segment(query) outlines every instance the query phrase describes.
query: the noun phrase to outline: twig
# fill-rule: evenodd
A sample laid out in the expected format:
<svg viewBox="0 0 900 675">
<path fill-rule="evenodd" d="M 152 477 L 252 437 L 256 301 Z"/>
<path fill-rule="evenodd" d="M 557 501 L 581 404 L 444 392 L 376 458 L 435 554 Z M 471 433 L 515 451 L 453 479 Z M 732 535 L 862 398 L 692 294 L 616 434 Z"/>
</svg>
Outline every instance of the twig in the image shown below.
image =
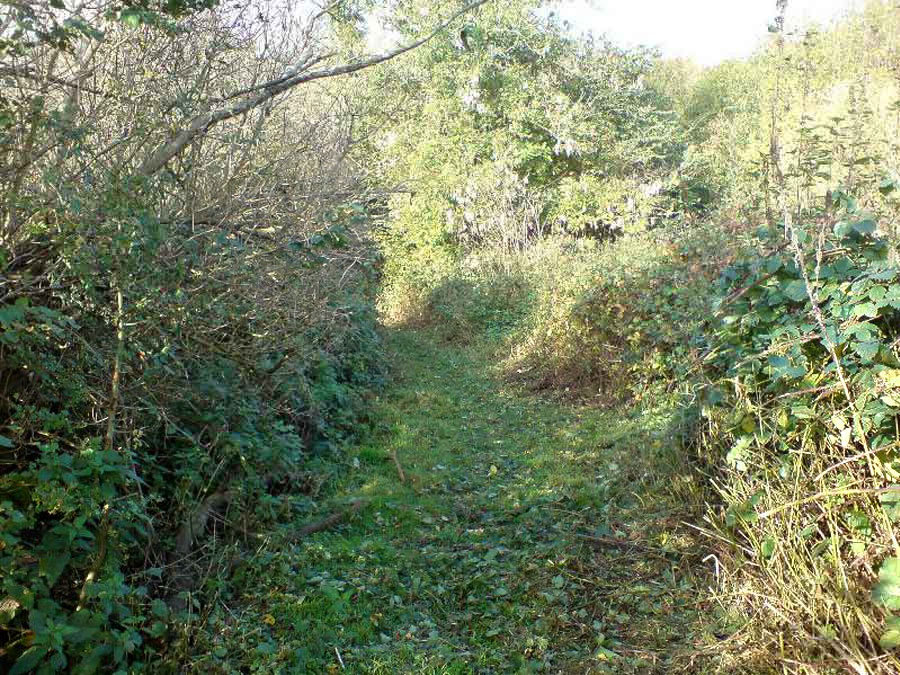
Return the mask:
<svg viewBox="0 0 900 675">
<path fill-rule="evenodd" d="M 900 493 L 900 485 L 896 485 L 883 488 L 868 488 L 828 491 L 821 492 L 805 498 L 788 502 L 778 507 L 762 512 L 757 516 L 761 519 L 765 519 L 790 508 L 813 502 L 819 499 L 830 497 L 855 496 L 891 493 Z"/>
<path fill-rule="evenodd" d="M 139 175 L 152 176 L 183 152 L 185 148 L 197 138 L 205 134 L 214 126 L 229 119 L 240 116 L 299 85 L 318 80 L 354 73 L 386 62 L 420 47 L 444 30 L 456 19 L 485 4 L 489 0 L 475 0 L 455 13 L 426 36 L 409 44 L 369 58 L 350 62 L 343 65 L 314 71 L 309 70 L 312 66 L 328 58 L 328 54 L 306 58 L 281 77 L 264 84 L 261 89 L 251 97 L 238 103 L 199 115 L 190 120 L 185 128 L 179 130 L 170 138 L 159 146 L 144 160 L 139 169 Z"/>
<path fill-rule="evenodd" d="M 816 387 L 793 391 L 785 393 L 775 397 L 775 400 L 809 394 L 822 393 L 826 393 L 842 389 L 840 385 L 825 385 L 827 386 Z"/>
<path fill-rule="evenodd" d="M 182 526 L 176 536 L 176 551 L 182 559 L 186 558 L 191 552 L 195 540 L 199 534 L 205 531 L 210 516 L 214 511 L 227 505 L 233 499 L 233 493 L 228 491 L 214 493 L 207 497 Z"/>
<path fill-rule="evenodd" d="M 87 601 L 88 590 L 99 574 L 106 557 L 109 527 L 109 504 L 105 504 L 103 508 L 103 513 L 97 539 L 98 539 L 97 552 L 94 561 L 90 570 L 86 577 L 79 594 L 79 599 L 76 611 L 83 609 Z"/>
<path fill-rule="evenodd" d="M 323 519 L 300 527 L 294 534 L 293 539 L 301 539 L 315 533 L 329 529 L 337 525 L 362 509 L 367 504 L 366 500 L 360 499 L 356 499 L 350 506 Z"/>
<path fill-rule="evenodd" d="M 823 341 L 835 367 L 839 382 L 851 410 L 857 437 L 869 459 L 870 448 L 865 430 L 862 423 L 861 412 L 857 400 L 852 396 L 841 360 L 837 353 L 835 344 L 829 335 L 824 317 L 819 303 L 818 294 L 813 285 L 806 267 L 805 257 L 796 230 L 793 226 L 788 208 L 783 208 L 785 231 L 790 233 L 790 240 L 796 263 L 801 273 L 811 308 L 811 312 L 818 326 Z"/>
<path fill-rule="evenodd" d="M 116 420 L 120 394 L 120 386 L 122 363 L 124 356 L 124 301 L 122 291 L 120 287 L 117 291 L 117 345 L 113 368 L 107 427 L 104 442 L 104 449 L 108 451 L 113 450 L 116 430 Z M 86 576 L 79 595 L 77 610 L 83 609 L 87 600 L 88 590 L 99 575 L 106 559 L 108 539 L 110 524 L 110 504 L 104 505 L 97 538 L 97 550 L 93 563 L 89 572 Z"/>
<path fill-rule="evenodd" d="M 750 283 L 734 292 L 724 299 L 720 304 L 719 308 L 715 313 L 716 316 L 720 315 L 725 307 L 738 300 L 755 287 L 764 283 L 778 274 L 778 270 L 777 272 L 768 273 Z M 779 250 L 784 247 L 780 247 Z"/>
<path fill-rule="evenodd" d="M 398 473 L 401 483 L 406 483 L 406 479 L 404 471 L 401 464 L 400 464 L 396 448 L 391 450 L 391 457 L 394 463 Z"/>
<path fill-rule="evenodd" d="M 647 544 L 638 541 L 634 541 L 601 536 L 587 535 L 576 533 L 575 536 L 598 544 L 620 548 L 632 548 L 639 549 L 643 551 L 667 554 L 678 554 L 681 552 Z"/>
<path fill-rule="evenodd" d="M 884 452 L 893 447 L 896 447 L 897 443 L 886 446 L 875 448 L 871 450 L 867 451 L 848 457 L 843 460 L 832 465 L 820 472 L 813 480 L 814 482 L 818 481 L 830 472 L 842 466 L 856 461 L 860 459 L 864 458 L 873 453 Z"/>
</svg>

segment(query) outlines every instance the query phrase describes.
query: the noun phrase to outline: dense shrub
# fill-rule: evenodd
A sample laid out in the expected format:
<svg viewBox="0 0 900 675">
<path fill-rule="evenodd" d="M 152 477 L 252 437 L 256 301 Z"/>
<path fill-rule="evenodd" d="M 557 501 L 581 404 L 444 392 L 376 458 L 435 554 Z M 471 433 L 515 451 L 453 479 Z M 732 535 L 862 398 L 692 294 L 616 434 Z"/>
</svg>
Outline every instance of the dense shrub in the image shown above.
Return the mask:
<svg viewBox="0 0 900 675">
<path fill-rule="evenodd" d="M 684 235 L 672 240 L 660 233 L 629 236 L 608 245 L 582 240 L 551 239 L 529 251 L 526 266 L 530 270 L 535 299 L 527 324 L 518 332 L 509 365 L 512 374 L 539 388 L 566 389 L 581 396 L 595 397 L 607 403 L 640 396 L 648 388 L 688 368 L 697 347 L 696 338 L 705 315 L 710 279 L 715 275 L 721 250 L 704 248 L 710 238 L 722 236 L 711 229 L 707 234 Z"/>
<path fill-rule="evenodd" d="M 900 271 L 889 259 L 889 246 L 879 234 L 875 221 L 859 211 L 852 199 L 843 198 L 846 210 L 841 219 L 789 228 L 790 239 L 764 228 L 758 245 L 722 275 L 719 308 L 720 326 L 704 363 L 709 383 L 703 390 L 701 436 L 712 462 L 719 464 L 717 484 L 724 511 L 714 519 L 721 540 L 734 542 L 722 557 L 732 587 L 741 591 L 733 603 L 746 617 L 758 613 L 767 619 L 752 622 L 754 647 L 761 650 L 775 649 L 796 662 L 867 663 L 866 672 L 895 672 L 899 664 L 893 656 L 876 657 L 884 612 L 868 600 L 875 573 L 885 556 L 897 555 L 895 532 L 897 494 L 889 489 L 897 478 L 898 373 L 897 339 L 900 334 Z M 896 644 L 888 633 L 881 642 L 886 647 Z"/>
<path fill-rule="evenodd" d="M 379 240 L 386 257 L 382 306 L 390 317 L 415 318 L 431 294 L 456 276 L 457 266 L 465 267 L 470 255 L 489 250 L 501 256 L 528 248 L 550 234 L 609 239 L 645 226 L 654 200 L 638 190 L 639 186 L 669 172 L 677 163 L 682 149 L 673 113 L 657 90 L 644 82 L 655 56 L 645 49 L 623 49 L 599 38 L 573 36 L 559 20 L 536 11 L 535 2 L 518 1 L 486 5 L 478 22 L 466 30 L 464 43 L 448 33 L 409 59 L 379 73 L 376 86 L 412 101 L 390 124 L 373 130 L 373 145 L 380 159 L 376 169 L 382 182 L 408 188 L 392 200 L 392 211 Z"/>
<path fill-rule="evenodd" d="M 340 241 L 326 237 L 318 244 L 272 246 L 232 237 L 184 236 L 178 225 L 161 223 L 150 215 L 123 217 L 98 224 L 89 237 L 79 228 L 35 232 L 30 248 L 4 263 L 5 301 L 0 310 L 0 381 L 4 413 L 0 434 L 4 457 L 0 488 L 2 627 L 8 644 L 0 661 L 14 673 L 43 663 L 42 672 L 66 668 L 85 673 L 117 663 L 137 671 L 162 658 L 184 621 L 180 609 L 214 611 L 209 601 L 223 586 L 202 588 L 208 570 L 221 570 L 234 551 L 208 541 L 236 541 L 238 534 L 264 529 L 282 515 L 279 495 L 302 479 L 314 457 L 332 456 L 363 422 L 364 397 L 382 382 L 373 303 L 374 273 L 364 249 L 342 251 Z M 265 271 L 277 277 L 279 306 L 270 303 L 268 293 L 249 284 L 265 255 Z M 341 260 L 345 254 L 361 263 L 350 276 Z"/>
<path fill-rule="evenodd" d="M 327 12 L 300 11 L 292 2 L 189 0 L 88 3 L 39 0 L 2 7 L 0 125 L 0 672 L 174 671 L 214 640 L 206 632 L 226 611 L 218 600 L 235 597 L 231 569 L 276 521 L 305 517 L 320 487 L 341 471 L 341 448 L 367 425 L 367 401 L 383 378 L 374 302 L 380 264 L 371 241 L 363 169 L 348 157 L 364 132 L 358 119 L 370 111 L 360 89 L 324 82 L 385 60 L 361 60 L 363 17 L 338 3 Z M 411 31 L 428 35 L 453 13 L 436 10 Z"/>
</svg>

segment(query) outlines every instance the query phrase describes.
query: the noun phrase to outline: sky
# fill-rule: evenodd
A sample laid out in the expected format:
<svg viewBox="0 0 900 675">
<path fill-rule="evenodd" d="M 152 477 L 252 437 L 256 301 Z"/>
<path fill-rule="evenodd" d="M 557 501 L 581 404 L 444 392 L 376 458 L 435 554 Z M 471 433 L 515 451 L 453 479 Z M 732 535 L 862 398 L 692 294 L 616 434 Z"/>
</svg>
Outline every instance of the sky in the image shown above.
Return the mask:
<svg viewBox="0 0 900 675">
<path fill-rule="evenodd" d="M 689 58 L 702 65 L 712 65 L 728 59 L 750 56 L 767 33 L 767 28 L 776 15 L 775 0 L 566 0 L 558 10 L 559 15 L 570 22 L 576 32 L 590 31 L 598 35 L 604 34 L 617 44 L 625 46 L 647 45 L 659 47 L 665 57 Z M 811 20 L 824 24 L 858 6 L 861 0 L 788 0 L 787 27 Z"/>
</svg>

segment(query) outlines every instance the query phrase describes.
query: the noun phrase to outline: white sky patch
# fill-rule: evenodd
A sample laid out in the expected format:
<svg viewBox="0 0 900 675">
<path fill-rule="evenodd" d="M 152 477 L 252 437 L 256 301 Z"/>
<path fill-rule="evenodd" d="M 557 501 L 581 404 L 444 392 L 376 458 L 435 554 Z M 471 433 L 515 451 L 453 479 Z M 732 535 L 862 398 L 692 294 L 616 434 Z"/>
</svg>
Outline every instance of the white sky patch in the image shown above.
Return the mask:
<svg viewBox="0 0 900 675">
<path fill-rule="evenodd" d="M 730 59 L 748 57 L 759 46 L 776 14 L 775 0 L 563 0 L 555 11 L 560 17 L 570 22 L 575 33 L 592 32 L 596 35 L 605 35 L 616 44 L 632 47 L 642 45 L 659 47 L 664 57 L 691 59 L 701 65 L 711 65 Z M 787 15 L 788 29 L 811 22 L 826 24 L 860 6 L 860 0 L 789 0 Z"/>
<path fill-rule="evenodd" d="M 387 51 L 398 46 L 400 41 L 400 36 L 394 32 L 387 29 L 382 25 L 382 18 L 379 11 L 377 10 L 367 15 L 366 20 L 366 40 L 369 50 L 376 53 L 380 52 Z"/>
</svg>

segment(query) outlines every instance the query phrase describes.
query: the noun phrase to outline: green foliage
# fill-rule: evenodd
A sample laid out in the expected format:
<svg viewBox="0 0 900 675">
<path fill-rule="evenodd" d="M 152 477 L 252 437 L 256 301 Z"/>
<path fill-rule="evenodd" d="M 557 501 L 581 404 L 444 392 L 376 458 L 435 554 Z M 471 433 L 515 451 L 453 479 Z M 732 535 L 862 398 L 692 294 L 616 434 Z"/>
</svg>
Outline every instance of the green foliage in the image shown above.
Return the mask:
<svg viewBox="0 0 900 675">
<path fill-rule="evenodd" d="M 354 81 L 354 92 L 319 92 L 326 115 L 302 131 L 340 138 L 332 150 L 294 157 L 297 107 L 272 124 L 280 99 L 198 137 L 160 171 L 146 178 L 141 156 L 210 110 L 252 99 L 262 73 L 298 56 L 251 35 L 264 16 L 239 25 L 213 0 L 124 0 L 88 16 L 62 0 L 11 4 L 0 53 L 12 63 L 0 102 L 0 562 L 0 670 L 11 672 L 167 672 L 185 665 L 204 671 L 464 672 L 486 670 L 609 672 L 694 671 L 698 639 L 716 646 L 751 644 L 764 664 L 825 664 L 897 672 L 900 637 L 896 524 L 900 518 L 900 282 L 895 250 L 898 181 L 896 11 L 878 1 L 831 31 L 775 38 L 751 59 L 704 70 L 572 32 L 530 0 L 483 4 L 456 30 Z M 365 40 L 366 16 L 383 6 L 364 0 L 332 5 L 315 30 L 293 33 L 287 4 L 281 30 L 304 38 L 300 59 L 320 40 L 357 55 Z M 346 456 L 374 418 L 369 405 L 384 381 L 375 297 L 384 320 L 430 323 L 418 339 L 399 336 L 398 386 L 376 408 L 380 429 Z M 296 522 L 362 493 L 368 501 L 347 535 L 297 540 Z M 430 2 L 390 4 L 383 21 L 406 39 L 426 33 L 448 7 Z M 715 627 L 692 576 L 712 559 L 732 617 Z M 664 521 L 690 519 L 701 497 L 713 505 L 708 546 Z M 611 412 L 533 398 L 509 380 L 609 407 Z M 60 74 L 83 72 L 107 58 L 126 65 L 72 85 Z M 383 223 L 350 198 L 367 182 L 377 195 Z M 155 53 L 173 57 L 172 81 L 144 66 Z M 678 423 L 659 401 L 686 403 Z M 754 235 L 734 220 L 768 223 Z M 692 443 L 673 446 L 675 431 Z"/>
<path fill-rule="evenodd" d="M 326 515 L 362 494 L 368 505 L 339 528 L 297 541 L 289 524 L 280 529 L 258 553 L 238 563 L 239 595 L 225 604 L 245 609 L 240 623 L 223 611 L 209 619 L 212 627 L 194 665 L 199 672 L 219 668 L 298 672 L 467 674 L 478 668 L 498 672 L 553 672 L 642 673 L 663 662 L 666 672 L 696 672 L 697 658 L 692 626 L 702 613 L 695 599 L 705 580 L 695 535 L 677 525 L 681 513 L 690 509 L 689 489 L 664 434 L 671 409 L 664 406 L 637 415 L 545 400 L 508 385 L 494 365 L 497 341 L 472 339 L 465 344 L 448 344 L 439 325 L 436 330 L 387 331 L 387 350 L 396 357 L 394 382 L 375 404 L 378 424 L 351 453 L 348 466 L 317 500 Z M 407 481 L 399 481 L 390 453 L 396 451 Z M 648 559 L 630 546 L 651 547 L 660 554 Z M 673 561 L 681 561 L 685 573 L 672 572 Z"/>
<path fill-rule="evenodd" d="M 780 433 L 770 438 L 783 450 L 790 448 L 796 433 L 809 435 L 809 410 L 820 398 L 813 394 L 785 399 L 780 395 L 806 388 L 821 390 L 827 382 L 833 383 L 839 367 L 855 392 L 874 392 L 900 363 L 892 350 L 900 317 L 900 287 L 895 282 L 899 270 L 888 260 L 888 244 L 875 233 L 876 222 L 852 210 L 827 233 L 823 226 L 796 229 L 798 240 L 805 242 L 804 269 L 799 266 L 796 254 L 783 246 L 764 256 L 753 256 L 728 269 L 722 278 L 722 325 L 715 362 L 743 397 L 753 398 L 755 414 L 778 417 L 784 411 Z M 894 431 L 892 405 L 871 394 L 864 394 L 863 430 L 875 447 L 889 443 Z M 828 397 L 833 412 L 846 415 L 840 392 Z M 824 322 L 824 335 L 811 304 L 809 293 L 813 293 Z M 763 429 L 755 442 L 766 445 L 770 440 Z"/>
<path fill-rule="evenodd" d="M 776 196 L 783 196 L 798 213 L 812 217 L 824 205 L 826 190 L 840 183 L 870 209 L 887 221 L 896 218 L 896 207 L 879 196 L 876 186 L 897 163 L 896 77 L 897 58 L 892 46 L 900 33 L 898 17 L 889 2 L 874 0 L 827 30 L 810 25 L 788 37 L 782 45 L 777 36 L 769 40 L 755 56 L 745 61 L 729 61 L 697 74 L 687 92 L 670 93 L 690 151 L 702 160 L 704 184 L 715 194 L 717 205 L 729 215 L 753 222 L 764 216 L 772 223 Z"/>
<path fill-rule="evenodd" d="M 865 654 L 871 648 L 857 639 L 861 629 L 885 635 L 881 646 L 890 647 L 895 639 L 890 625 L 884 633 L 872 606 L 859 600 L 871 583 L 853 567 L 885 550 L 893 528 L 895 495 L 888 488 L 897 475 L 896 430 L 899 403 L 895 392 L 900 368 L 896 347 L 900 331 L 900 274 L 875 221 L 843 193 L 835 193 L 841 207 L 838 219 L 791 227 L 789 240 L 763 226 L 751 248 L 720 276 L 716 317 L 718 326 L 702 363 L 707 382 L 700 395 L 702 458 L 715 466 L 723 504 L 716 520 L 722 539 L 736 542 L 726 555 L 748 583 L 777 599 L 779 616 L 790 615 L 799 632 L 808 637 L 819 632 L 826 607 L 836 608 L 837 616 L 827 630 L 839 644 Z M 886 561 L 873 600 L 891 610 L 893 561 Z M 807 654 L 806 637 L 790 644 L 791 654 Z M 790 592 L 796 587 L 815 589 L 801 599 Z"/>
<path fill-rule="evenodd" d="M 218 6 L 220 0 L 119 0 L 104 4 L 104 13 L 99 17 L 86 12 L 84 7 L 67 0 L 41 0 L 27 3 L 9 2 L 3 5 L 10 21 L 9 28 L 0 39 L 0 55 L 20 55 L 41 46 L 70 50 L 79 39 L 86 38 L 92 40 L 103 39 L 103 19 L 120 21 L 130 26 L 148 25 L 172 28 L 171 20 Z"/>
<path fill-rule="evenodd" d="M 522 248 L 552 232 L 599 238 L 619 235 L 626 229 L 641 229 L 648 214 L 633 198 L 642 179 L 661 172 L 678 158 L 680 150 L 674 119 L 663 98 L 643 82 L 654 57 L 643 50 L 625 50 L 593 38 L 575 38 L 553 19 L 539 19 L 529 2 L 486 5 L 466 29 L 466 42 L 445 35 L 411 58 L 377 74 L 372 86 L 408 97 L 414 103 L 387 127 L 377 128 L 372 152 L 382 158 L 377 170 L 381 181 L 415 187 L 413 194 L 395 198 L 381 243 L 386 257 L 385 307 L 396 316 L 413 315 L 431 290 L 439 287 L 466 254 L 484 247 L 511 250 Z"/>
<path fill-rule="evenodd" d="M 288 270 L 315 250 L 316 265 L 304 264 L 281 292 L 283 297 L 307 295 L 315 282 L 328 300 L 316 313 L 298 316 L 273 308 L 253 306 L 265 298 L 234 292 L 257 273 L 257 246 L 224 236 L 186 239 L 178 224 L 162 223 L 133 203 L 110 195 L 109 219 L 87 231 L 73 223 L 35 235 L 32 252 L 4 266 L 5 279 L 28 281 L 36 259 L 53 267 L 34 292 L 10 299 L 0 307 L 0 381 L 3 385 L 0 449 L 5 459 L 0 484 L 0 588 L 2 629 L 12 636 L 0 661 L 11 673 L 67 669 L 86 673 L 113 666 L 148 671 L 180 653 L 171 640 L 186 624 L 177 610 L 186 572 L 176 556 L 176 536 L 210 494 L 230 494 L 228 507 L 247 527 L 265 529 L 283 517 L 276 496 L 320 458 L 333 460 L 364 421 L 365 397 L 383 381 L 372 293 L 374 262 L 359 251 L 349 290 L 340 279 L 349 273 L 328 262 L 347 244 L 341 234 L 359 227 L 355 208 L 338 211 L 323 234 L 300 247 L 286 245 L 266 254 L 270 271 L 279 260 Z M 188 606 L 195 610 L 222 589 L 206 588 L 187 597 Z M 272 332 L 262 311 L 281 312 L 283 334 Z M 221 548 L 211 547 L 203 555 L 214 569 L 225 561 Z M 116 400 L 107 383 L 118 370 L 122 388 Z M 228 543 L 235 534 L 226 527 L 215 536 Z M 201 284 L 191 282 L 201 265 L 208 275 Z"/>
<path fill-rule="evenodd" d="M 515 274 L 498 273 L 484 274 L 485 270 L 480 270 L 481 274 L 473 274 L 470 278 L 458 277 L 449 279 L 431 291 L 426 301 L 425 310 L 427 318 L 435 323 L 436 329 L 452 340 L 464 342 L 488 334 L 496 339 L 518 325 L 528 308 L 528 298 L 527 279 L 520 278 Z"/>
<path fill-rule="evenodd" d="M 900 609 L 900 558 L 888 558 L 882 564 L 879 570 L 878 583 L 873 590 L 873 597 L 874 601 L 890 610 L 896 610 Z"/>
<path fill-rule="evenodd" d="M 706 245 L 711 241 L 721 241 L 722 234 L 712 229 L 700 235 L 682 237 L 680 241 L 667 241 L 663 229 L 649 234 L 628 236 L 604 246 L 562 239 L 542 243 L 529 252 L 528 263 L 535 300 L 527 323 L 518 331 L 509 370 L 538 387 L 567 388 L 571 392 L 608 402 L 646 395 L 653 382 L 661 383 L 684 374 L 698 347 L 696 339 L 705 316 L 712 277 L 717 269 L 715 259 Z"/>
</svg>

